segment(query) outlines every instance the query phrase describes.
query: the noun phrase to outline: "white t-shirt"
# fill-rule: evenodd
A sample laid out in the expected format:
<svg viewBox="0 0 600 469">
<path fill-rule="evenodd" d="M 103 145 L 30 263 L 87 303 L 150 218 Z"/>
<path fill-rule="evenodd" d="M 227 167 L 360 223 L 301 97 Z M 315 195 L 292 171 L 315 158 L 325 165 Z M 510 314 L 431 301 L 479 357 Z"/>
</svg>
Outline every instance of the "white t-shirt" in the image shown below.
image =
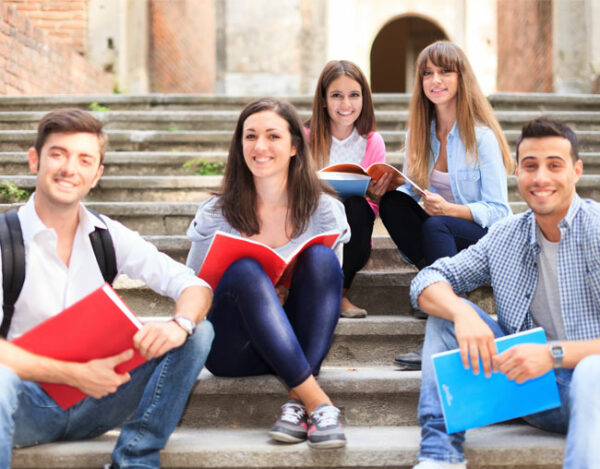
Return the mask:
<svg viewBox="0 0 600 469">
<path fill-rule="evenodd" d="M 367 139 L 358 134 L 356 127 L 354 127 L 352 133 L 347 138 L 340 140 L 332 136 L 331 140 L 331 144 L 329 152 L 329 164 L 346 163 L 353 163 L 360 164 L 364 157 L 367 145 Z"/>
</svg>

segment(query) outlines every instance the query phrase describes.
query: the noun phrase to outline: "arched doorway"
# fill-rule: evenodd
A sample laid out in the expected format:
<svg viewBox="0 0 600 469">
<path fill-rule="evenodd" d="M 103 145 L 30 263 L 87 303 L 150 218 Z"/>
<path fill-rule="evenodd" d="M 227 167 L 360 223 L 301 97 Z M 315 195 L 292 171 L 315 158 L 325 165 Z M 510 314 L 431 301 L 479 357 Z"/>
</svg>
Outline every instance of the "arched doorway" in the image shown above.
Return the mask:
<svg viewBox="0 0 600 469">
<path fill-rule="evenodd" d="M 433 22 L 419 16 L 403 16 L 387 23 L 379 32 L 372 45 L 370 58 L 371 62 L 371 85 L 373 92 L 411 92 L 414 78 L 414 66 L 416 58 L 421 50 L 434 41 L 448 38 L 442 29 Z"/>
</svg>

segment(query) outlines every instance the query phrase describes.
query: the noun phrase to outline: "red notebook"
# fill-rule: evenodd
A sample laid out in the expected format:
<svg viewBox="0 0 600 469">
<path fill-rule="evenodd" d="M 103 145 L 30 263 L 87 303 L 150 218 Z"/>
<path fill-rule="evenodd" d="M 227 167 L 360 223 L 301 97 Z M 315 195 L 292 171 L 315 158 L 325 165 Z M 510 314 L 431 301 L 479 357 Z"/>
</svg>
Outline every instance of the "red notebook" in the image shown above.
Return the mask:
<svg viewBox="0 0 600 469">
<path fill-rule="evenodd" d="M 16 345 L 35 354 L 55 359 L 82 363 L 93 359 L 104 358 L 115 355 L 133 347 L 133 336 L 143 325 L 116 293 L 109 284 L 104 285 L 56 315 L 43 322 L 12 341 Z M 82 391 L 66 384 L 40 383 L 40 385 L 64 411 L 86 397 Z M 146 361 L 135 348 L 134 356 L 129 360 L 118 365 L 115 369 L 118 373 L 126 373 Z"/>
<path fill-rule="evenodd" d="M 207 254 L 200 270 L 198 276 L 206 281 L 215 290 L 223 274 L 232 263 L 243 258 L 252 258 L 259 262 L 274 285 L 281 283 L 284 287 L 290 288 L 293 267 L 286 271 L 300 253 L 309 246 L 320 244 L 332 248 L 340 234 L 336 230 L 317 235 L 309 239 L 295 250 L 288 258 L 283 258 L 271 248 L 261 243 L 219 231 L 217 231 L 212 241 Z"/>
</svg>

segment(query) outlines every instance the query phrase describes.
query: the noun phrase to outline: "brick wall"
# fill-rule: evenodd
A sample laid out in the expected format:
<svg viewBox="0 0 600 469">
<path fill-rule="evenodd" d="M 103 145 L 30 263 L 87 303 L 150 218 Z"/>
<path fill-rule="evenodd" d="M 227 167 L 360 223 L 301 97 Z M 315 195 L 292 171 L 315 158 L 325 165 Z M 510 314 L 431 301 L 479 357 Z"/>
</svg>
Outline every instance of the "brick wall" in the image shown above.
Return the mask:
<svg viewBox="0 0 600 469">
<path fill-rule="evenodd" d="M 175 3 L 171 0 L 150 0 L 150 78 L 151 88 L 153 92 L 190 93 L 214 93 L 214 87 L 216 68 L 215 35 L 215 9 L 214 0 L 179 0 Z"/>
<path fill-rule="evenodd" d="M 552 16 L 552 0 L 498 0 L 498 76 L 497 87 L 498 91 L 523 92 L 553 92 L 553 75 Z"/>
<path fill-rule="evenodd" d="M 85 51 L 85 46 L 87 26 L 87 0 L 4 0 L 5 5 L 14 7 L 26 17 L 30 20 L 32 24 L 48 32 L 50 36 L 56 38 L 65 44 L 73 48 L 83 55 Z"/>
<path fill-rule="evenodd" d="M 11 95 L 53 94 L 66 93 L 78 94 L 87 93 L 108 93 L 112 92 L 113 77 L 88 61 L 72 48 L 62 43 L 60 39 L 49 37 L 48 33 L 36 26 L 10 3 L 17 3 L 0 0 L 0 95 Z M 71 2 L 51 2 L 67 4 Z"/>
</svg>

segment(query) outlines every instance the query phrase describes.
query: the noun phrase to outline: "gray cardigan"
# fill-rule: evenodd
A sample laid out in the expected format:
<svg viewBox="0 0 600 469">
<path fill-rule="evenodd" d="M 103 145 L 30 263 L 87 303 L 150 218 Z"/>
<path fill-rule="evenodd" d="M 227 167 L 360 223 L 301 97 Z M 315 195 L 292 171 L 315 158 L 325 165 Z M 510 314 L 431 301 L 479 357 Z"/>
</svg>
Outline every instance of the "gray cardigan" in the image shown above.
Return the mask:
<svg viewBox="0 0 600 469">
<path fill-rule="evenodd" d="M 336 254 L 342 264 L 343 243 L 347 243 L 350 238 L 350 229 L 347 222 L 343 204 L 338 200 L 324 193 L 320 199 L 319 204 L 309 221 L 307 228 L 301 235 L 275 250 L 281 257 L 286 257 L 290 254 L 304 242 L 312 236 L 332 230 L 339 231 L 340 235 L 334 247 Z M 213 237 L 217 230 L 240 236 L 240 233 L 231 226 L 224 217 L 221 211 L 217 206 L 218 197 L 214 196 L 201 204 L 194 219 L 186 233 L 192 244 L 187 260 L 187 265 L 197 273 L 203 262 Z"/>
</svg>

